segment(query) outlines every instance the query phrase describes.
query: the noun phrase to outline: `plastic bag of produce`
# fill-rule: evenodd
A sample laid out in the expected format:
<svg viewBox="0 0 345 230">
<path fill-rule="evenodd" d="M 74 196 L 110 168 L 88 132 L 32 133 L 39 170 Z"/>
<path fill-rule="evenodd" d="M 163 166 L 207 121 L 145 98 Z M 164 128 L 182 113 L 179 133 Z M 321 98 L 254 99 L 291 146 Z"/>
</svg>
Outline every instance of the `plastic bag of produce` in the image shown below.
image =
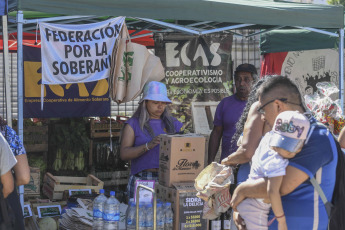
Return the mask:
<svg viewBox="0 0 345 230">
<path fill-rule="evenodd" d="M 232 172 L 233 172 L 231 167 L 219 164 L 215 162 L 213 162 L 202 171 L 200 173 L 195 180 L 195 187 L 198 192 L 197 195 L 200 199 L 201 198 L 206 201 L 214 194 L 219 191 L 223 190 L 225 188 L 229 188 L 230 184 L 234 182 L 234 177 Z"/>
<path fill-rule="evenodd" d="M 228 210 L 230 207 L 231 196 L 229 190 L 230 184 L 234 182 L 233 169 L 230 167 L 213 162 L 203 170 L 198 176 L 195 180 L 195 187 L 198 192 L 196 196 L 206 201 L 204 204 L 203 213 L 203 218 L 212 220 L 218 217 L 222 213 Z"/>
</svg>

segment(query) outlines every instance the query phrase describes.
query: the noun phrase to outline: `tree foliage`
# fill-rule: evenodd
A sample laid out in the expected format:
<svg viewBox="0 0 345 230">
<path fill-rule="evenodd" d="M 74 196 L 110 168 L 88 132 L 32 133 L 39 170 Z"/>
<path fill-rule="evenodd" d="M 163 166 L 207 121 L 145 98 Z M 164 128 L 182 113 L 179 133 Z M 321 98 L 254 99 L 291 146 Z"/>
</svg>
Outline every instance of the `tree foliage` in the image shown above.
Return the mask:
<svg viewBox="0 0 345 230">
<path fill-rule="evenodd" d="M 345 0 L 328 0 L 327 3 L 333 5 L 341 5 L 345 6 Z"/>
</svg>

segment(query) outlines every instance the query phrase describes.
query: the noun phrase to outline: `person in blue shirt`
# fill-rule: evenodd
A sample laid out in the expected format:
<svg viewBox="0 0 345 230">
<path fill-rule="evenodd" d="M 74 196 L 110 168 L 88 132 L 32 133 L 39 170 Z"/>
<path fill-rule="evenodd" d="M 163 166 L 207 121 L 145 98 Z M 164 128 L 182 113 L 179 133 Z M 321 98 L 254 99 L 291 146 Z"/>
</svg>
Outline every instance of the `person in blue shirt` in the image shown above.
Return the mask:
<svg viewBox="0 0 345 230">
<path fill-rule="evenodd" d="M 16 133 L 11 127 L 7 125 L 6 121 L 1 117 L 0 118 L 0 131 L 5 138 L 11 149 L 13 154 L 17 161 L 17 163 L 14 167 L 13 169 L 15 177 L 15 182 L 16 186 L 24 185 L 29 183 L 30 179 L 30 171 L 27 158 L 26 151 L 22 142 L 19 137 Z"/>
<path fill-rule="evenodd" d="M 276 118 L 281 112 L 288 111 L 298 111 L 305 114 L 309 119 L 311 126 L 316 126 L 312 129 L 308 143 L 304 145 L 300 153 L 290 160 L 286 170 L 286 174 L 283 179 L 280 191 L 288 229 L 298 230 L 313 229 L 326 230 L 328 225 L 328 216 L 324 205 L 321 199 L 309 180 L 311 177 L 315 177 L 319 183 L 326 196 L 327 200 L 332 200 L 332 197 L 336 178 L 337 152 L 335 141 L 332 135 L 326 127 L 317 124 L 317 120 L 309 114 L 305 113 L 305 109 L 302 103 L 302 99 L 299 91 L 297 87 L 289 78 L 281 76 L 277 76 L 267 80 L 258 91 L 259 102 L 258 109 L 262 117 L 268 125 L 272 127 Z M 253 183 L 243 182 L 235 189 L 232 199 L 231 204 L 235 211 L 237 211 L 237 205 L 246 198 L 267 198 L 267 182 L 264 178 Z M 239 215 L 234 215 L 239 230 L 246 229 Z M 276 220 L 268 229 L 278 229 Z M 269 219 L 274 217 L 271 211 Z"/>
</svg>

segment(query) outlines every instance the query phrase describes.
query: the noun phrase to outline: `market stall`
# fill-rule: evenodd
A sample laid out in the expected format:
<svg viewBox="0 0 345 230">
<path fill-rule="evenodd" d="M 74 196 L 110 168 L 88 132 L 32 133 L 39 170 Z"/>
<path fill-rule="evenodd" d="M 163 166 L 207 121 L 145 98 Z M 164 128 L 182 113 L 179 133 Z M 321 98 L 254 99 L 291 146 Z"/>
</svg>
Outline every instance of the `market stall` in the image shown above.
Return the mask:
<svg viewBox="0 0 345 230">
<path fill-rule="evenodd" d="M 29 3 L 25 1 L 19 1 L 16 21 L 18 33 L 18 126 L 19 135 L 23 137 L 23 53 L 22 32 L 26 25 L 49 21 L 81 18 L 84 16 L 79 16 L 73 17 L 69 16 L 51 17 L 47 18 L 25 19 L 25 13 L 21 10 L 32 10 L 65 15 L 123 15 L 132 17 L 136 17 L 134 23 L 141 22 L 141 29 L 144 28 L 142 22 L 146 25 L 150 26 L 154 25 L 157 31 L 163 28 L 166 30 L 172 30 L 195 35 L 202 35 L 222 31 L 226 31 L 231 32 L 232 29 L 241 28 L 255 28 L 262 29 L 261 34 L 274 28 L 289 27 L 303 27 L 306 29 L 328 34 L 333 37 L 340 37 L 339 54 L 340 60 L 343 60 L 343 38 L 344 34 L 343 27 L 343 7 L 333 6 L 327 6 L 279 2 L 265 0 L 259 1 L 228 1 L 224 2 L 214 1 L 161 1 L 157 2 L 119 1 L 88 1 L 80 3 L 77 1 L 69 1 L 65 3 L 60 1 L 49 1 L 49 3 L 44 1 L 34 0 Z M 164 21 L 150 19 L 148 18 L 171 19 L 179 21 L 178 25 Z M 333 29 L 339 31 L 339 34 L 335 32 L 325 32 L 324 29 Z M 343 76 L 343 65 L 340 61 L 340 76 Z M 343 83 L 341 83 L 341 89 L 343 89 Z M 318 18 L 323 18 L 322 22 Z"/>
</svg>

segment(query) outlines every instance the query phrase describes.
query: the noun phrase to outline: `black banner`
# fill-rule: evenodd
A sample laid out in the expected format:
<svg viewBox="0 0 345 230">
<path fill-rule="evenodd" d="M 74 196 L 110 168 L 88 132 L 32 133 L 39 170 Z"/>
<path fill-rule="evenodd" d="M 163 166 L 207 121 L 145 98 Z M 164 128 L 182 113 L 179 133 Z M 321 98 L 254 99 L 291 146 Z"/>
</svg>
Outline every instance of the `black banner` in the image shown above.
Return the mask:
<svg viewBox="0 0 345 230">
<path fill-rule="evenodd" d="M 110 100 L 108 94 L 108 83 L 107 79 L 100 80 L 95 82 L 59 85 L 44 85 L 44 111 L 41 110 L 41 83 L 42 79 L 41 66 L 41 50 L 38 48 L 27 46 L 23 46 L 24 58 L 24 107 L 23 114 L 24 118 L 36 118 L 69 117 L 110 116 Z"/>
<path fill-rule="evenodd" d="M 232 94 L 232 63 L 231 59 L 232 39 L 232 35 L 221 33 L 209 35 L 197 36 L 190 36 L 179 33 L 159 33 L 154 35 L 155 43 L 155 54 L 160 58 L 165 69 L 165 79 L 162 81 L 167 84 L 169 98 L 173 101 L 172 110 L 175 115 L 178 119 L 186 124 L 186 129 L 193 131 L 192 125 L 191 102 L 205 102 L 214 101 L 218 102 L 223 98 Z"/>
</svg>

